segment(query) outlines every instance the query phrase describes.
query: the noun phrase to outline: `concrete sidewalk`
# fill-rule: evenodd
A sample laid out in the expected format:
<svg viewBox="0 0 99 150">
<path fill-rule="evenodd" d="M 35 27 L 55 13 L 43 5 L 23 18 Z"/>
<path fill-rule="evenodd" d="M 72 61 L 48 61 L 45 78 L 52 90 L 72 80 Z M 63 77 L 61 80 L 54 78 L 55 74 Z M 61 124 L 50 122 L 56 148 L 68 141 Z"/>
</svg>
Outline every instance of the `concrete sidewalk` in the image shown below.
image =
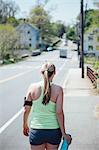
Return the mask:
<svg viewBox="0 0 99 150">
<path fill-rule="evenodd" d="M 81 69 L 79 68 L 74 68 L 76 69 L 72 68 L 74 69 L 70 69 L 68 75 L 68 76 L 64 85 L 65 93 L 66 96 L 84 96 L 93 95 L 97 95 L 97 94 L 94 88 L 93 87 L 92 83 L 91 82 L 87 76 L 86 75 L 86 71 L 85 74 L 84 78 L 85 79 L 81 78 Z"/>
<path fill-rule="evenodd" d="M 99 119 L 96 118 L 95 113 L 95 109 L 96 105 L 99 105 L 99 95 L 97 95 L 93 88 L 92 84 L 89 79 L 85 76 L 85 77 L 83 80 L 81 77 L 81 69 L 77 68 L 75 69 L 70 69 L 69 73 L 64 86 L 64 96 L 65 94 L 64 101 L 64 106 L 65 120 L 66 128 L 67 132 L 71 134 L 73 139 L 72 142 L 72 143 L 69 148 L 69 150 L 99 150 Z"/>
</svg>

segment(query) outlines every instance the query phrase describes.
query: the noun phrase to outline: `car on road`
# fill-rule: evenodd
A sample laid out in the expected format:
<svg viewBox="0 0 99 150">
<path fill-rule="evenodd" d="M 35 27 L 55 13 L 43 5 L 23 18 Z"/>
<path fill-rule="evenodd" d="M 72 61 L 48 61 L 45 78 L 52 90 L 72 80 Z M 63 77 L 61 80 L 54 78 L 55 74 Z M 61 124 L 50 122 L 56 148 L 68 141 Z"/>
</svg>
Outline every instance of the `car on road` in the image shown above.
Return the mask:
<svg viewBox="0 0 99 150">
<path fill-rule="evenodd" d="M 41 51 L 39 50 L 36 50 L 32 51 L 31 57 L 32 56 L 36 56 L 41 54 Z"/>
<path fill-rule="evenodd" d="M 63 48 L 65 49 L 60 49 L 59 52 L 60 58 L 67 58 L 67 49 Z"/>
<path fill-rule="evenodd" d="M 47 49 L 47 51 L 52 51 L 53 49 L 53 47 L 49 46 Z"/>
</svg>

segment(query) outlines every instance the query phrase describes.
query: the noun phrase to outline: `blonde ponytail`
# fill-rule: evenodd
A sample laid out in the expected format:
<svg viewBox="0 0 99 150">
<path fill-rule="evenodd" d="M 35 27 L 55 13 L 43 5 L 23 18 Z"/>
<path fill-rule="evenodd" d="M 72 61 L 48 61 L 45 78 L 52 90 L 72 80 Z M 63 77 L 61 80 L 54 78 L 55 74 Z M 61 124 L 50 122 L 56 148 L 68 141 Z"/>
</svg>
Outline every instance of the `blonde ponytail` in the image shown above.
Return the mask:
<svg viewBox="0 0 99 150">
<path fill-rule="evenodd" d="M 44 81 L 44 95 L 42 103 L 46 105 L 47 104 L 49 103 L 51 94 L 51 88 L 49 79 L 54 72 L 55 74 L 55 66 L 52 64 L 48 63 L 44 65 L 43 66 L 41 70 L 42 75 L 43 73 Z"/>
<path fill-rule="evenodd" d="M 49 71 L 45 71 L 44 74 L 44 78 L 45 76 L 44 81 L 44 95 L 46 95 L 48 91 L 49 87 L 48 72 Z"/>
<path fill-rule="evenodd" d="M 50 100 L 51 90 L 50 83 L 48 79 L 48 71 L 45 71 L 44 74 L 44 95 L 42 103 L 46 105 L 49 101 Z"/>
</svg>

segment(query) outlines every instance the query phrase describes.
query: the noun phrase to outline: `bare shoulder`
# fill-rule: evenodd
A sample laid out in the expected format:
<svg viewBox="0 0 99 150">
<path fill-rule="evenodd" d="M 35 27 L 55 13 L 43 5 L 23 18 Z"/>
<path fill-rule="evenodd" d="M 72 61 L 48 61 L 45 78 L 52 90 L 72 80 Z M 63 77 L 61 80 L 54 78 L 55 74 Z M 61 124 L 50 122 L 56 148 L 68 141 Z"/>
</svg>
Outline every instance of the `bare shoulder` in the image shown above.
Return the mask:
<svg viewBox="0 0 99 150">
<path fill-rule="evenodd" d="M 36 90 L 34 89 L 39 89 L 40 88 L 40 84 L 36 83 L 32 83 L 32 85 L 31 83 L 28 89 L 29 92 L 34 91 Z"/>
<path fill-rule="evenodd" d="M 60 85 L 54 84 L 52 86 L 55 91 L 57 91 L 57 93 L 63 92 L 63 89 Z"/>
<path fill-rule="evenodd" d="M 36 83 L 33 83 L 29 86 L 28 90 L 27 95 L 30 94 L 32 99 L 36 99 L 37 96 L 38 98 L 37 94 L 38 96 L 40 92 L 41 94 L 41 88 L 40 84 Z"/>
<path fill-rule="evenodd" d="M 54 88 L 56 88 L 58 90 L 62 90 L 63 89 L 60 85 L 54 84 L 52 84 Z"/>
</svg>

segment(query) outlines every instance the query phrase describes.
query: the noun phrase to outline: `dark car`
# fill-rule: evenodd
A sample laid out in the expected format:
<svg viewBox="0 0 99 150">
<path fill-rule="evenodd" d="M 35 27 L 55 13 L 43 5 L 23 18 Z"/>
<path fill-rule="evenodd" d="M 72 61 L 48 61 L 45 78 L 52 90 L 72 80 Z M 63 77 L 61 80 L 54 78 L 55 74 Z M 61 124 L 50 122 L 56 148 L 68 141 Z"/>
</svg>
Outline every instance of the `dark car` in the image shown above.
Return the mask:
<svg viewBox="0 0 99 150">
<path fill-rule="evenodd" d="M 74 40 L 73 43 L 76 44 L 77 44 L 77 40 Z"/>
<path fill-rule="evenodd" d="M 31 55 L 32 56 L 36 56 L 41 54 L 41 51 L 39 50 L 34 50 Z"/>
</svg>

